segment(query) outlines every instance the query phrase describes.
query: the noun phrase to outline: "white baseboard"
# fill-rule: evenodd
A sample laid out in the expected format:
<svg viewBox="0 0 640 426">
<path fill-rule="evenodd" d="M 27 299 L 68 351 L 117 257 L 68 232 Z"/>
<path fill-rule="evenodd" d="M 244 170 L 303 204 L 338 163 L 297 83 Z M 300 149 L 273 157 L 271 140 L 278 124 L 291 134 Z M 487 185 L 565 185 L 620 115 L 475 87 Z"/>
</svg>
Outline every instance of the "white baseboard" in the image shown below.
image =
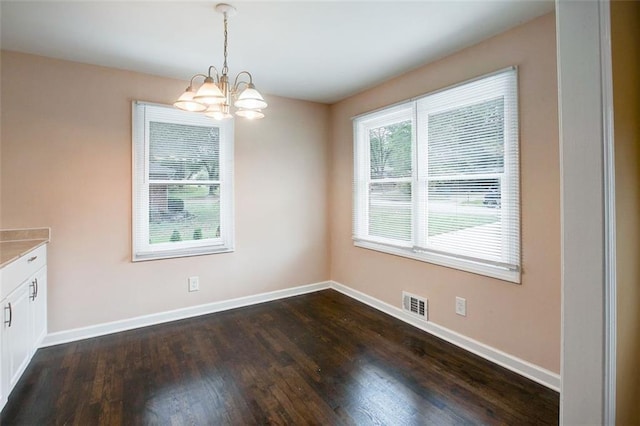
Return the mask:
<svg viewBox="0 0 640 426">
<path fill-rule="evenodd" d="M 399 308 L 356 290 L 334 281 L 330 281 L 331 288 L 420 329 L 477 355 L 556 391 L 560 392 L 560 375 L 504 352 L 453 331 L 429 321 L 426 322 L 416 318 Z"/>
<path fill-rule="evenodd" d="M 477 341 L 431 322 L 425 322 L 416 318 L 399 308 L 334 281 L 327 281 L 302 286 L 185 308 L 106 323 L 48 334 L 43 340 L 40 347 L 50 346 L 163 323 L 237 308 L 295 296 L 331 288 L 372 307 L 488 360 L 556 391 L 560 390 L 560 376 L 557 374 Z"/>
<path fill-rule="evenodd" d="M 50 346 L 109 334 L 163 323 L 232 309 L 318 291 L 330 288 L 330 282 L 328 281 L 254 295 L 200 305 L 147 315 L 106 323 L 52 333 L 48 334 L 43 340 L 40 347 Z"/>
</svg>

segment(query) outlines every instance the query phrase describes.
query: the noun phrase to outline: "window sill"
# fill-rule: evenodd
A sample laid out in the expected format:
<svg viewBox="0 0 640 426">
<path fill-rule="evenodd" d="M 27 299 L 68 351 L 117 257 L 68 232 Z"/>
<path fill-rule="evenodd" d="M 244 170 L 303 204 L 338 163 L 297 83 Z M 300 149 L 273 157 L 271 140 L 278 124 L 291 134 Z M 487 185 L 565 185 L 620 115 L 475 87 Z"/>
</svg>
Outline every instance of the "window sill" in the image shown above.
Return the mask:
<svg viewBox="0 0 640 426">
<path fill-rule="evenodd" d="M 496 266 L 491 264 L 487 264 L 435 253 L 416 252 L 409 248 L 394 247 L 369 241 L 355 240 L 354 246 L 421 261 L 477 274 L 517 284 L 521 284 L 521 273 L 518 271 L 514 271 Z"/>
<path fill-rule="evenodd" d="M 173 250 L 167 250 L 152 252 L 134 252 L 132 259 L 133 262 L 156 260 L 204 255 L 235 252 L 233 247 L 207 246 L 202 247 Z"/>
</svg>

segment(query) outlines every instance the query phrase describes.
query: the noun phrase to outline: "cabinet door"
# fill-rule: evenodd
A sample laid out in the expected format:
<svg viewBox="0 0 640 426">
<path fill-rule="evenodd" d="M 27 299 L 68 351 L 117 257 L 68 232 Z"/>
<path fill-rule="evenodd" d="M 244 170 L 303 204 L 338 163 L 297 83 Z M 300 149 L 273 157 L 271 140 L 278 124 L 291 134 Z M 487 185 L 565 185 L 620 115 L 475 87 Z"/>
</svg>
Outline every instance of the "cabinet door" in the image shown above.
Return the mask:
<svg viewBox="0 0 640 426">
<path fill-rule="evenodd" d="M 30 320 L 29 280 L 27 280 L 9 295 L 4 301 L 3 306 L 3 319 L 2 342 L 3 355 L 2 359 L 4 382 L 7 387 L 2 391 L 7 398 L 28 364 L 31 354 L 31 346 L 32 338 Z"/>
<path fill-rule="evenodd" d="M 47 270 L 44 266 L 29 280 L 30 289 L 32 338 L 31 345 L 33 355 L 45 336 L 47 331 Z"/>
<path fill-rule="evenodd" d="M 5 383 L 6 373 L 5 368 L 4 339 L 4 326 L 0 323 L 0 412 L 7 401 L 6 389 L 9 386 Z M 0 305 L 0 310 L 4 305 L 4 300 Z M 2 277 L 2 272 L 0 269 L 0 282 Z M 0 314 L 0 319 L 4 319 L 1 313 Z"/>
</svg>

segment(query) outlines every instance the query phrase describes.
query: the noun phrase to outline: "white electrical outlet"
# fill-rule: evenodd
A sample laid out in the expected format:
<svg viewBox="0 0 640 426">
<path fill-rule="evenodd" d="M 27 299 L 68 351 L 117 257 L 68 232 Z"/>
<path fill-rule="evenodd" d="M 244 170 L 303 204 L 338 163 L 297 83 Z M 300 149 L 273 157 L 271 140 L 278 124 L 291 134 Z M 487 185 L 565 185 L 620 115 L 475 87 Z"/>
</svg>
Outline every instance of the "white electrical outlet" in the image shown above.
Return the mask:
<svg viewBox="0 0 640 426">
<path fill-rule="evenodd" d="M 199 291 L 199 278 L 198 276 L 188 277 L 188 284 L 189 284 L 188 288 L 189 292 L 192 292 Z"/>
<path fill-rule="evenodd" d="M 463 316 L 466 316 L 466 299 L 461 297 L 456 297 L 456 303 L 455 308 L 456 314 Z"/>
</svg>

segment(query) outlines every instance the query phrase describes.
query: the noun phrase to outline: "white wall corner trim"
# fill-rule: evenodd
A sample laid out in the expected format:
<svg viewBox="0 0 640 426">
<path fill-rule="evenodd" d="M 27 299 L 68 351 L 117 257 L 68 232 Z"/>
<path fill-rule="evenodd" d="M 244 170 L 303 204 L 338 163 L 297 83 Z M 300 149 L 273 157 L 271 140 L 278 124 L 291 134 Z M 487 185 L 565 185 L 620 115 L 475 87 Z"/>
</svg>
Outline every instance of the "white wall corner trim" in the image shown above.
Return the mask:
<svg viewBox="0 0 640 426">
<path fill-rule="evenodd" d="M 401 309 L 366 294 L 334 281 L 330 281 L 331 288 L 372 307 L 437 337 L 523 376 L 556 391 L 560 391 L 560 375 L 480 342 L 460 334 L 430 321 L 425 322 L 412 316 Z"/>
<path fill-rule="evenodd" d="M 40 347 L 46 347 L 100 336 L 164 323 L 233 309 L 319 291 L 330 288 L 331 282 L 325 281 L 296 287 L 221 301 L 152 314 L 111 322 L 51 333 L 44 338 Z"/>
<path fill-rule="evenodd" d="M 617 302 L 616 245 L 616 219 L 614 129 L 613 84 L 611 33 L 611 18 L 609 1 L 600 1 L 599 5 L 600 15 L 600 39 L 602 78 L 602 98 L 604 159 L 604 192 L 605 236 L 605 325 L 605 379 L 604 423 L 608 425 L 616 425 L 616 374 L 617 320 L 616 316 Z"/>
<path fill-rule="evenodd" d="M 610 63 L 610 33 L 608 0 L 592 1 L 556 0 L 556 18 L 561 174 L 562 282 L 562 308 L 560 424 L 566 425 L 589 424 L 614 424 L 615 402 L 611 393 L 615 385 L 614 322 L 615 312 L 615 276 L 611 269 L 615 267 L 615 243 L 613 239 L 615 213 L 612 208 L 614 200 L 611 124 Z"/>
</svg>

